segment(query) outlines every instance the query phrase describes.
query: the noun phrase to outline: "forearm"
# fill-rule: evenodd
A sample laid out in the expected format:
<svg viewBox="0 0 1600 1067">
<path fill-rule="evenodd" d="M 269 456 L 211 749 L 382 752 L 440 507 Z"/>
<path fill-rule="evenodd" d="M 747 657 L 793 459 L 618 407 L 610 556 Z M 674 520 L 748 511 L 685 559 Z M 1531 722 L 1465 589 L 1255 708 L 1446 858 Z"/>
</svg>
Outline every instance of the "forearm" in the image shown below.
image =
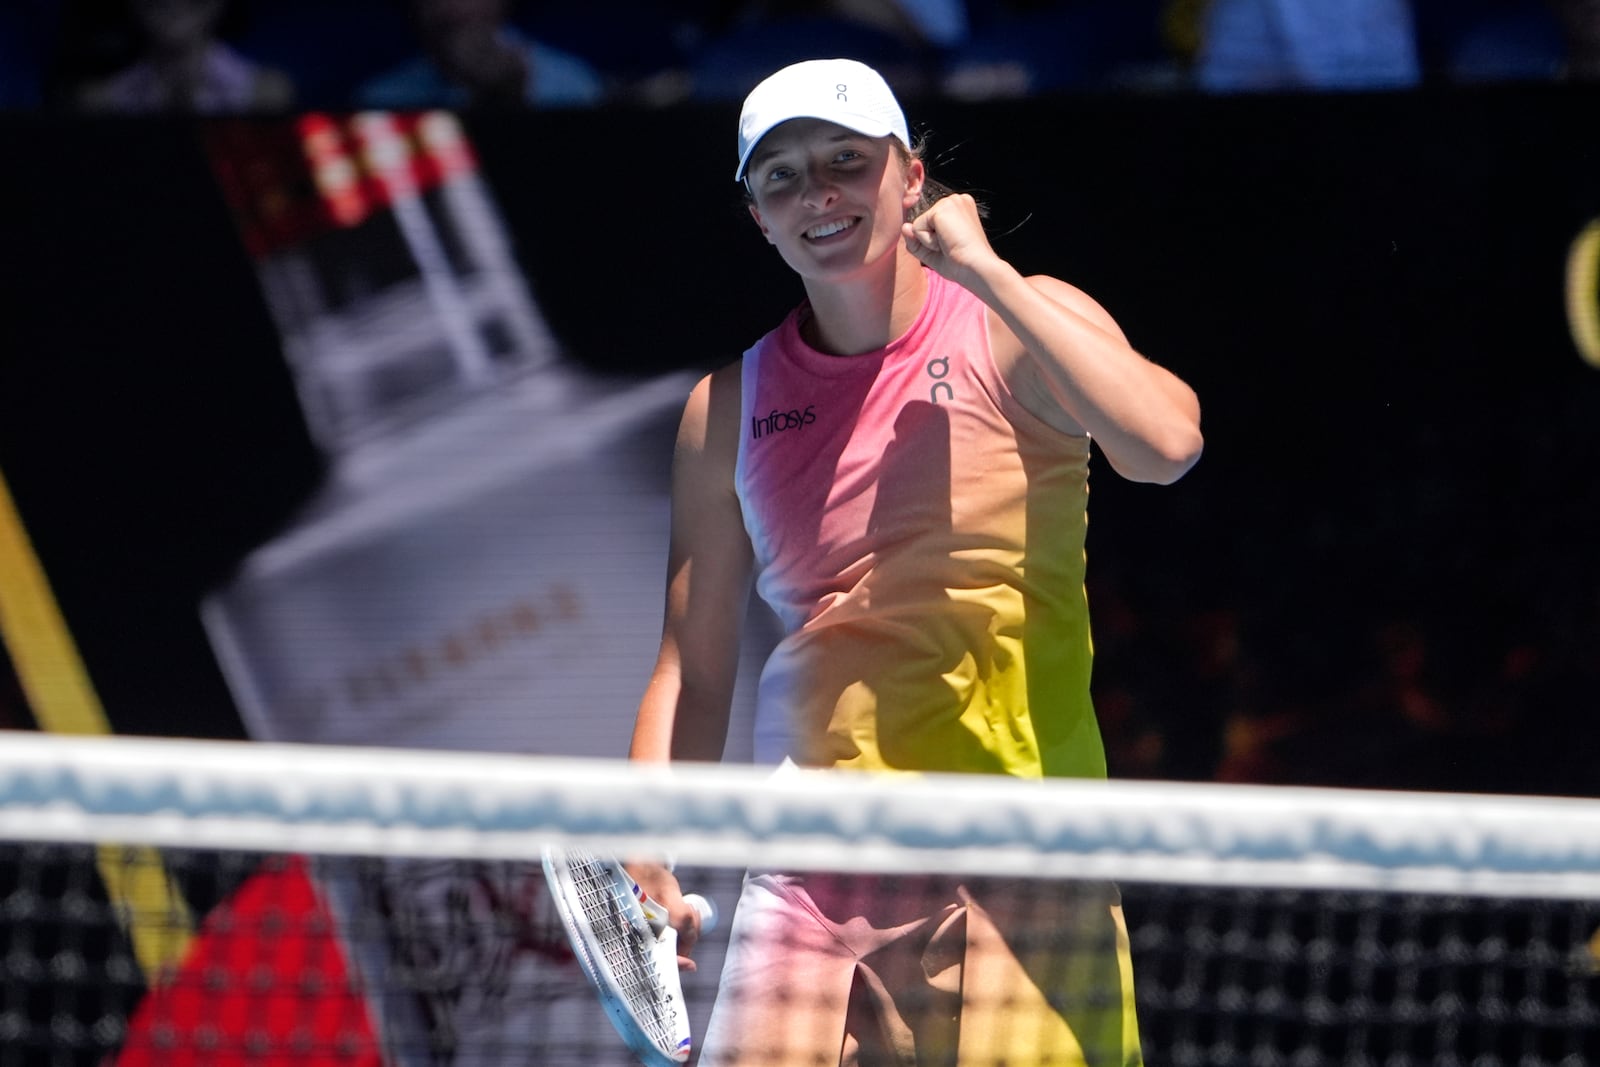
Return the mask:
<svg viewBox="0 0 1600 1067">
<path fill-rule="evenodd" d="M 631 760 L 663 764 L 674 759 L 720 759 L 721 741 L 717 742 L 714 756 L 675 751 L 675 738 L 682 721 L 677 714 L 679 688 L 674 675 L 658 669 L 641 702 L 629 754 Z M 642 853 L 628 857 L 624 864 L 631 877 L 648 896 L 667 907 L 672 924 L 679 932 L 679 966 L 688 970 L 694 969 L 689 955 L 698 939 L 700 923 L 698 916 L 684 901 L 677 879 L 661 856 Z M 694 732 L 694 736 L 703 742 L 708 740 L 705 734 Z"/>
<path fill-rule="evenodd" d="M 707 692 L 704 687 L 686 686 L 681 676 L 674 671 L 658 668 L 647 688 L 639 708 L 629 752 L 629 759 L 646 762 L 693 761 L 715 762 L 721 759 L 726 741 L 731 705 L 731 685 L 714 687 L 716 691 Z"/>
<path fill-rule="evenodd" d="M 1198 457 L 1201 446 L 1198 402 L 1192 390 L 1179 378 L 1136 352 L 1109 319 L 1103 322 L 1046 293 L 998 257 L 973 272 L 972 289 L 999 316 L 1025 350 L 1042 385 L 1057 405 L 1096 440 L 1119 473 L 1139 481 L 1170 482 L 1182 475 Z"/>
</svg>

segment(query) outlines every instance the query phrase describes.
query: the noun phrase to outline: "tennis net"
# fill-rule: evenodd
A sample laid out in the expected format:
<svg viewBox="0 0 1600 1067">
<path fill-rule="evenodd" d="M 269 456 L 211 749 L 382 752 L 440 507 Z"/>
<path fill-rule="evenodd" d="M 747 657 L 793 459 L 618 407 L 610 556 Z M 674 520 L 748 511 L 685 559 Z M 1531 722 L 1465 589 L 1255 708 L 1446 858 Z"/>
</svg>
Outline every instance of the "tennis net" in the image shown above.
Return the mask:
<svg viewBox="0 0 1600 1067">
<path fill-rule="evenodd" d="M 1135 782 L 1037 782 L 930 775 L 849 775 L 725 766 L 646 768 L 621 762 L 370 749 L 5 733 L 0 754 L 0 1065 L 354 1064 L 631 1064 L 574 962 L 537 861 L 545 844 L 677 857 L 681 882 L 718 902 L 726 918 L 695 953 L 701 967 L 683 979 L 693 1032 L 702 1034 L 719 982 L 730 923 L 746 872 L 799 871 L 902 903 L 932 885 L 974 887 L 974 900 L 1062 902 L 1114 885 L 1121 895 L 1145 1063 L 1174 1065 L 1363 1064 L 1533 1067 L 1600 1063 L 1600 801 Z M 1031 1063 L 1025 1043 L 985 1062 L 966 1035 L 941 1044 L 913 1033 L 928 1061 Z M 938 932 L 924 938 L 919 964 L 939 1005 Z M 748 1062 L 805 1062 L 780 1045 L 757 1049 Z M 958 995 L 965 1014 L 988 987 L 969 975 Z M 1107 990 L 1066 988 L 1062 996 L 1105 1004 Z"/>
</svg>

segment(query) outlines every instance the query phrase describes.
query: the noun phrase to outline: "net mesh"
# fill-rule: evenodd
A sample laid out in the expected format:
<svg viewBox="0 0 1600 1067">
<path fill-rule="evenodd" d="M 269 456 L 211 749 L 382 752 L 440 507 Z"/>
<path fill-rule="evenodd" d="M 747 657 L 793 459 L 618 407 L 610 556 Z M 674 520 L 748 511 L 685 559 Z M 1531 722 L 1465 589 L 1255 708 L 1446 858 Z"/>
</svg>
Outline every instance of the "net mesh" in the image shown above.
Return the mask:
<svg viewBox="0 0 1600 1067">
<path fill-rule="evenodd" d="M 0 1067 L 27 1064 L 632 1064 L 575 962 L 537 860 L 541 843 L 677 852 L 682 885 L 712 897 L 724 912 L 683 983 L 696 1041 L 706 1032 L 746 872 L 804 871 L 817 901 L 829 883 L 891 907 L 936 912 L 950 885 L 986 904 L 1049 908 L 1115 882 L 1125 918 L 1144 1061 L 1155 1065 L 1573 1066 L 1600 1063 L 1600 987 L 1595 954 L 1600 917 L 1600 805 L 1589 801 L 1115 783 L 1035 783 L 800 775 L 708 766 L 687 774 L 597 762 L 208 743 L 72 740 L 7 734 L 0 756 Z M 920 959 L 931 979 L 896 1006 L 926 1062 L 981 1062 L 967 1036 L 941 1044 L 938 934 L 928 935 Z M 1043 986 L 1069 1006 L 1107 1003 L 1107 992 L 1069 967 Z M 749 1053 L 747 1062 L 809 1062 L 802 1026 Z M 1030 1007 L 969 974 L 964 1010 L 992 990 L 1000 1016 L 1028 1020 Z M 823 985 L 789 981 L 780 992 L 794 1019 L 806 1022 Z M 1051 954 L 1078 960 L 1088 944 L 1053 918 Z M 154 866 L 139 893 L 129 867 Z"/>
</svg>

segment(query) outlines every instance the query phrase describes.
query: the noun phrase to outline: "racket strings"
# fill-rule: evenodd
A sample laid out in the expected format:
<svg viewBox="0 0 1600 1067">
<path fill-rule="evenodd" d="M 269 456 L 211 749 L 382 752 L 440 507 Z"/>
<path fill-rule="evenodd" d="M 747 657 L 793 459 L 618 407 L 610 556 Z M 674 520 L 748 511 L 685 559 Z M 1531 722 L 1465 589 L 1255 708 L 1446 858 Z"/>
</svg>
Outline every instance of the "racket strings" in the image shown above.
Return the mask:
<svg viewBox="0 0 1600 1067">
<path fill-rule="evenodd" d="M 572 863 L 572 874 L 582 908 L 605 966 L 616 980 L 620 993 L 636 1019 L 658 1046 L 668 1048 L 675 1046 L 676 1009 L 669 996 L 663 995 L 654 948 L 654 932 L 634 921 L 632 902 L 624 898 L 624 890 L 603 869 L 599 863 L 586 856 Z"/>
</svg>

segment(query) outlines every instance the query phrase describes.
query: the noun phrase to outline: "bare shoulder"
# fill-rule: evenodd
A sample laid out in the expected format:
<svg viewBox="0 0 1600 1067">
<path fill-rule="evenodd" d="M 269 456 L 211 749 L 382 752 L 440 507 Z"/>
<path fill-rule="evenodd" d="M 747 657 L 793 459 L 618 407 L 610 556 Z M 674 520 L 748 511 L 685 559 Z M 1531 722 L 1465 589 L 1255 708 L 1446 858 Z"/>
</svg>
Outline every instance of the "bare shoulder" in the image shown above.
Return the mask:
<svg viewBox="0 0 1600 1067">
<path fill-rule="evenodd" d="M 1108 311 L 1090 295 L 1078 287 L 1060 279 L 1046 275 L 1031 275 L 1026 279 L 1037 291 L 1119 338 L 1123 336 L 1123 331 Z"/>
<path fill-rule="evenodd" d="M 685 429 L 693 429 L 704 435 L 710 435 L 714 429 L 739 422 L 742 385 L 742 360 L 724 366 L 703 376 L 692 389 L 685 407 L 684 419 Z"/>
<path fill-rule="evenodd" d="M 1025 278 L 1030 287 L 1042 296 L 1074 313 L 1086 322 L 1117 339 L 1126 342 L 1126 336 L 1112 315 L 1097 301 L 1086 292 L 1074 285 L 1049 275 L 1030 275 Z M 996 358 L 1003 369 L 1009 369 L 1023 354 L 1023 345 L 1005 323 L 1000 313 L 991 307 L 989 314 L 989 328 Z"/>
<path fill-rule="evenodd" d="M 736 361 L 706 375 L 694 386 L 686 403 L 678 435 L 677 447 L 679 461 L 715 468 L 724 468 L 730 479 L 737 454 L 738 432 L 741 421 L 742 361 Z"/>
</svg>

